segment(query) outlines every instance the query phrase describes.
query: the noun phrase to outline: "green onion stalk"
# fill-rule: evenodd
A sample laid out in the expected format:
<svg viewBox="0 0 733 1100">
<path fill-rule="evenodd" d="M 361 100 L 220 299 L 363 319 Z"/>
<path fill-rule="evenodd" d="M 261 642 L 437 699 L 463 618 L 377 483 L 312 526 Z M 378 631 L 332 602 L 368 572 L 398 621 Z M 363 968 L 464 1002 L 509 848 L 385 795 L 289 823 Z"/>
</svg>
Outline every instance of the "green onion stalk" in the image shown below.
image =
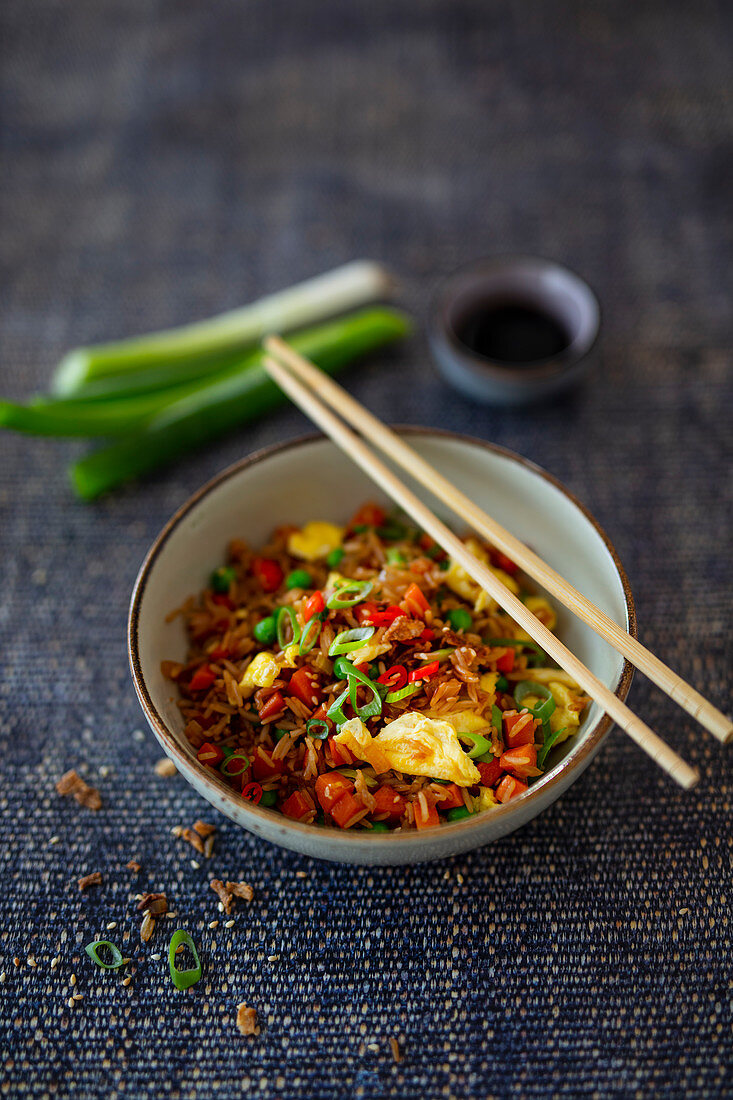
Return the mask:
<svg viewBox="0 0 733 1100">
<path fill-rule="evenodd" d="M 261 352 L 246 361 L 237 369 L 228 368 L 221 373 L 186 387 L 171 400 L 170 396 L 154 411 L 140 415 L 139 408 L 129 419 L 124 437 L 76 462 L 71 469 L 71 481 L 76 492 L 82 499 L 91 500 L 125 482 L 145 474 L 222 435 L 240 424 L 257 418 L 283 401 L 285 397 L 263 367 Z M 296 334 L 290 338 L 291 345 L 328 373 L 333 373 L 360 356 L 404 337 L 409 331 L 409 320 L 400 312 L 384 306 L 362 310 Z"/>
<path fill-rule="evenodd" d="M 53 379 L 53 390 L 57 395 L 84 394 L 93 399 L 101 395 L 112 396 L 103 385 L 109 380 L 130 375 L 135 386 L 160 388 L 220 367 L 228 354 L 246 350 L 258 344 L 265 335 L 273 332 L 288 333 L 389 296 L 391 289 L 391 278 L 383 267 L 370 261 L 356 261 L 214 318 L 173 329 L 128 339 L 73 350 L 61 360 Z"/>
</svg>

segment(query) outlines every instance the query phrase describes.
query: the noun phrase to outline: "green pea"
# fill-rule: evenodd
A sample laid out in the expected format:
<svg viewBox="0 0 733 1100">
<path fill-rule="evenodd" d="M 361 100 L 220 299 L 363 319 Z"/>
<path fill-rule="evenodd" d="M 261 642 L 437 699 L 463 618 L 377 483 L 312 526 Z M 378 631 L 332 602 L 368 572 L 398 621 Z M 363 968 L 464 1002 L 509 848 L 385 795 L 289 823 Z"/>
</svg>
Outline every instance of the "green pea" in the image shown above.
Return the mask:
<svg viewBox="0 0 733 1100">
<path fill-rule="evenodd" d="M 454 630 L 468 630 L 472 625 L 473 620 L 471 615 L 465 608 L 456 608 L 450 610 L 447 615 L 448 620 Z"/>
<path fill-rule="evenodd" d="M 277 633 L 276 624 L 274 616 L 268 616 L 257 623 L 254 628 L 253 633 L 256 640 L 261 643 L 267 645 L 274 643 Z"/>
<path fill-rule="evenodd" d="M 276 743 L 280 740 L 287 734 L 291 731 L 283 728 L 276 728 L 274 731 L 274 736 Z"/>
<path fill-rule="evenodd" d="M 372 824 L 371 832 L 377 832 L 382 833 L 390 831 L 388 826 L 385 822 L 379 821 Z"/>
<path fill-rule="evenodd" d="M 310 574 L 305 569 L 296 569 L 289 574 L 286 578 L 285 584 L 287 589 L 302 588 L 307 588 L 311 586 L 312 582 Z"/>
<path fill-rule="evenodd" d="M 456 821 L 466 819 L 472 815 L 468 809 L 464 807 L 457 807 L 449 810 L 447 814 L 447 819 L 450 821 Z"/>
<path fill-rule="evenodd" d="M 210 581 L 211 586 L 215 592 L 222 594 L 228 593 L 231 583 L 236 580 L 237 575 L 236 570 L 232 567 L 227 566 L 218 568 L 211 574 Z"/>
<path fill-rule="evenodd" d="M 326 557 L 326 562 L 330 569 L 334 569 L 339 565 L 344 556 L 345 552 L 342 547 L 337 547 L 329 552 Z"/>
<path fill-rule="evenodd" d="M 496 681 L 496 689 L 502 692 L 507 692 L 509 688 L 509 683 L 507 679 L 501 674 Z"/>
<path fill-rule="evenodd" d="M 260 800 L 259 805 L 269 807 L 277 805 L 277 792 L 273 790 L 264 791 Z"/>
<path fill-rule="evenodd" d="M 365 532 L 369 530 L 369 526 L 365 524 L 357 524 L 350 529 L 356 534 L 360 534 Z"/>
<path fill-rule="evenodd" d="M 406 557 L 401 551 L 395 548 L 388 548 L 386 555 L 387 562 L 392 565 L 402 566 L 406 564 Z"/>
<path fill-rule="evenodd" d="M 446 558 L 442 560 L 438 563 L 438 566 L 441 571 L 448 571 L 450 567 L 450 560 Z"/>
</svg>

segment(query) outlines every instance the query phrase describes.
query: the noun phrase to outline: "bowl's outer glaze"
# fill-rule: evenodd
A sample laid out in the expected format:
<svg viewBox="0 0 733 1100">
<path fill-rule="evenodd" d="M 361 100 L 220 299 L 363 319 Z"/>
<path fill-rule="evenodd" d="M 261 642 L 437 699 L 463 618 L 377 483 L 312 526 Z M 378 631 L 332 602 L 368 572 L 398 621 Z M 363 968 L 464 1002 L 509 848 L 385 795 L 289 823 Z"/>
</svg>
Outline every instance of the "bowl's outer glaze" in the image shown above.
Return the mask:
<svg viewBox="0 0 733 1100">
<path fill-rule="evenodd" d="M 397 864 L 441 858 L 481 846 L 523 825 L 559 797 L 591 761 L 612 724 L 595 703 L 588 708 L 580 734 L 557 751 L 554 767 L 519 799 L 477 817 L 422 832 L 371 836 L 367 833 L 306 826 L 244 801 L 221 780 L 199 765 L 183 734 L 173 685 L 161 676 L 161 659 L 183 660 L 187 643 L 180 617 L 167 624 L 168 613 L 205 586 L 212 569 L 222 562 L 229 539 L 242 536 L 254 547 L 266 540 L 275 526 L 318 518 L 344 521 L 362 501 L 381 497 L 371 482 L 323 436 L 309 436 L 253 455 L 225 471 L 195 494 L 175 515 L 152 546 L 137 578 L 130 609 L 128 636 L 131 667 L 136 690 L 154 735 L 188 781 L 217 809 L 257 836 L 313 857 L 360 864 Z M 480 441 L 427 429 L 405 429 L 413 446 L 466 493 L 535 550 L 621 625 L 635 633 L 633 602 L 623 570 L 607 538 L 590 516 L 554 479 L 520 457 Z M 563 608 L 559 608 L 559 631 L 565 642 L 603 682 L 624 699 L 631 681 L 632 666 Z M 461 532 L 463 526 L 440 505 L 435 510 Z M 435 508 L 436 502 L 420 487 L 416 491 Z"/>
</svg>

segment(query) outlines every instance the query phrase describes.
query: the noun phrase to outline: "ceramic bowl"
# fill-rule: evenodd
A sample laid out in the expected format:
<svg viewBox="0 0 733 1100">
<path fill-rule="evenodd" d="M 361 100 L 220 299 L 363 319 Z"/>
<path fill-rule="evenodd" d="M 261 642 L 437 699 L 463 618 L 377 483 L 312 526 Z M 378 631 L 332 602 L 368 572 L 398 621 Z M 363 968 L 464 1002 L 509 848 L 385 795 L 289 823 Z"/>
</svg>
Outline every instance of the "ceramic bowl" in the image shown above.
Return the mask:
<svg viewBox="0 0 733 1100">
<path fill-rule="evenodd" d="M 129 655 L 134 685 L 151 729 L 178 769 L 206 801 L 258 837 L 316 858 L 358 864 L 402 864 L 441 858 L 484 845 L 524 825 L 559 797 L 582 773 L 599 749 L 612 724 L 595 703 L 588 707 L 579 734 L 559 747 L 547 772 L 517 799 L 476 817 L 427 830 L 373 835 L 367 832 L 305 825 L 244 801 L 211 771 L 199 764 L 185 737 L 173 685 L 161 675 L 162 659 L 184 660 L 186 640 L 180 618 L 166 623 L 167 614 L 205 586 L 212 570 L 223 561 L 228 540 L 241 536 L 256 548 L 280 523 L 302 524 L 313 517 L 344 522 L 363 500 L 380 498 L 372 483 L 324 437 L 309 436 L 253 454 L 220 474 L 191 497 L 170 520 L 151 547 L 138 576 L 131 601 L 128 628 Z M 403 429 L 413 447 L 454 483 L 532 547 L 623 627 L 635 633 L 634 606 L 628 583 L 611 543 L 589 513 L 552 476 L 514 453 L 474 439 L 428 429 Z M 559 634 L 584 663 L 623 700 L 631 682 L 631 666 L 565 609 L 559 607 Z M 464 529 L 439 504 L 435 510 L 461 533 Z M 437 503 L 417 490 L 435 508 Z"/>
</svg>

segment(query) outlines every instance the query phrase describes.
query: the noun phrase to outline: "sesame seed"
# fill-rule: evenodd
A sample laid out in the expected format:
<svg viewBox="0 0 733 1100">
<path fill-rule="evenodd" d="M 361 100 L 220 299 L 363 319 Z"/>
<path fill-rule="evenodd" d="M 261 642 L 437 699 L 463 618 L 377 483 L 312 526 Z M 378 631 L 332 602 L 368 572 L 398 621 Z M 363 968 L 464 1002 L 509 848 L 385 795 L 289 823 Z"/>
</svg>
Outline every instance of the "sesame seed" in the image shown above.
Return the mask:
<svg viewBox="0 0 733 1100">
<path fill-rule="evenodd" d="M 172 920 L 177 918 L 177 912 L 169 912 L 165 914 L 166 919 Z"/>
<path fill-rule="evenodd" d="M 29 955 L 27 959 L 27 962 L 30 967 L 34 968 L 38 965 L 34 957 L 35 956 Z"/>
<path fill-rule="evenodd" d="M 377 1043 L 370 1043 L 367 1045 L 369 1050 L 373 1052 L 377 1052 L 379 1051 L 379 1047 Z"/>
<path fill-rule="evenodd" d="M 224 927 L 228 929 L 233 927 L 236 921 L 232 920 L 228 920 L 230 921 L 225 922 L 225 923 Z"/>
<path fill-rule="evenodd" d="M 113 921 L 106 924 L 106 930 L 113 930 L 117 928 L 117 922 Z"/>
<path fill-rule="evenodd" d="M 130 985 L 132 980 L 132 977 L 128 975 L 128 976 L 123 979 L 122 984 L 126 987 Z"/>
<path fill-rule="evenodd" d="M 105 778 L 109 775 L 110 771 L 110 767 L 105 765 L 99 768 L 99 773 L 100 777 Z"/>
<path fill-rule="evenodd" d="M 155 953 L 151 955 L 151 958 L 156 961 L 158 961 L 162 958 L 161 953 Z"/>
<path fill-rule="evenodd" d="M 679 910 L 679 914 L 682 915 L 686 914 L 689 912 L 689 908 L 685 907 L 686 908 L 682 908 Z"/>
<path fill-rule="evenodd" d="M 68 1007 L 73 1008 L 75 1007 L 75 1002 L 73 998 L 69 996 L 68 1002 L 67 1000 Z"/>
<path fill-rule="evenodd" d="M 53 970 L 58 966 L 60 960 L 60 956 L 55 956 L 51 961 L 50 965 L 50 969 Z"/>
<path fill-rule="evenodd" d="M 213 929 L 217 928 L 220 922 L 218 920 L 214 920 L 210 922 L 209 921 L 208 927 L 209 929 Z"/>
<path fill-rule="evenodd" d="M 190 862 L 193 869 L 200 869 L 200 865 L 196 860 L 192 859 Z"/>
<path fill-rule="evenodd" d="M 224 906 L 222 902 L 219 902 L 217 907 L 219 912 L 224 912 Z"/>
<path fill-rule="evenodd" d="M 144 739 L 144 735 L 143 730 L 137 729 L 132 732 L 132 736 L 135 741 L 142 742 Z"/>
<path fill-rule="evenodd" d="M 0 975 L 0 984 L 4 983 L 6 979 L 6 973 L 4 970 Z"/>
<path fill-rule="evenodd" d="M 302 879 L 306 878 L 307 876 L 307 872 L 302 870 L 299 870 L 295 872 L 295 877 Z"/>
<path fill-rule="evenodd" d="M 464 878 L 462 874 L 458 873 L 456 876 L 457 881 L 461 886 L 464 882 Z"/>
<path fill-rule="evenodd" d="M 20 958 L 16 956 L 13 959 L 14 966 L 17 968 L 20 968 L 22 964 Z"/>
<path fill-rule="evenodd" d="M 74 995 L 72 999 L 76 1002 L 80 1002 L 83 998 L 83 994 L 78 993 Z"/>
<path fill-rule="evenodd" d="M 276 954 L 271 955 L 267 956 L 267 961 L 270 962 L 274 962 L 279 960 L 280 956 Z"/>
<path fill-rule="evenodd" d="M 49 844 L 51 845 L 55 845 L 59 843 L 60 843 L 60 837 L 56 835 L 57 836 L 52 836 L 49 840 Z"/>
<path fill-rule="evenodd" d="M 72 987 L 76 985 L 77 983 L 77 978 L 76 976 L 73 972 L 69 980 Z"/>
<path fill-rule="evenodd" d="M 447 870 L 444 872 L 443 879 L 447 881 L 450 877 L 450 872 L 451 871 Z"/>
</svg>

